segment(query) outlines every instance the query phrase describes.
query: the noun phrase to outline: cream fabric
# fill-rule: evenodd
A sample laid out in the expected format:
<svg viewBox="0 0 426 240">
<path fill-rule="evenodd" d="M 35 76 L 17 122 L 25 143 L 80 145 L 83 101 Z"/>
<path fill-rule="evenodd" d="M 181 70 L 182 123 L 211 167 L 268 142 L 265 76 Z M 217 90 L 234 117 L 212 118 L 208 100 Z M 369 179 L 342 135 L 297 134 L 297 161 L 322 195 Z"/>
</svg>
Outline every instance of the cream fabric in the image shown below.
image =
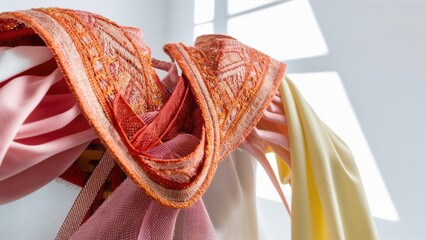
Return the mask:
<svg viewBox="0 0 426 240">
<path fill-rule="evenodd" d="M 218 239 L 258 239 L 261 235 L 258 222 L 256 207 L 256 170 L 257 164 L 255 159 L 247 152 L 237 149 L 219 164 L 217 171 L 211 183 L 206 192 L 203 196 L 203 200 L 216 231 L 216 235 Z"/>
<path fill-rule="evenodd" d="M 288 122 L 290 141 L 292 164 L 292 239 L 374 239 L 378 238 L 365 195 L 361 179 L 354 160 L 350 151 L 342 140 L 335 135 L 318 117 L 304 99 L 292 81 L 287 76 L 280 85 L 281 94 Z"/>
</svg>

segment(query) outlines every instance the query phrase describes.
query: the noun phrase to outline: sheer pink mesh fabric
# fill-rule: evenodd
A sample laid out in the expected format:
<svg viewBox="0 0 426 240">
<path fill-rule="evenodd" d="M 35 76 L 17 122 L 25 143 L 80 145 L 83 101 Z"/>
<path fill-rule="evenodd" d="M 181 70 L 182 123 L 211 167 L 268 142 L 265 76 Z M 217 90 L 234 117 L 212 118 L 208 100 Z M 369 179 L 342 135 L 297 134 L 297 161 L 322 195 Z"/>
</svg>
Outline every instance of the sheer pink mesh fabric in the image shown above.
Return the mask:
<svg viewBox="0 0 426 240">
<path fill-rule="evenodd" d="M 151 201 L 142 190 L 137 187 L 130 179 L 126 179 L 121 185 L 101 206 L 91 218 L 84 224 L 80 228 L 71 239 L 137 239 L 142 221 Z"/>
<path fill-rule="evenodd" d="M 200 141 L 200 139 L 191 134 L 180 134 L 172 139 L 162 144 L 156 146 L 148 150 L 147 153 L 157 158 L 162 159 L 169 159 L 178 158 L 185 155 L 190 154 L 192 150 L 196 148 Z"/>
<path fill-rule="evenodd" d="M 214 228 L 207 211 L 203 201 L 201 199 L 191 207 L 186 209 L 181 209 L 178 215 L 177 220 L 175 224 L 174 239 L 186 239 L 190 240 L 207 239 L 216 239 L 216 236 Z"/>
<path fill-rule="evenodd" d="M 84 224 L 80 228 L 71 239 L 103 239 L 124 239 L 128 240 L 133 239 L 215 239 L 215 234 L 214 229 L 203 203 L 201 200 L 188 209 L 176 209 L 164 207 L 148 196 L 129 179 L 127 179 L 121 185 L 104 203 L 90 219 Z"/>
</svg>

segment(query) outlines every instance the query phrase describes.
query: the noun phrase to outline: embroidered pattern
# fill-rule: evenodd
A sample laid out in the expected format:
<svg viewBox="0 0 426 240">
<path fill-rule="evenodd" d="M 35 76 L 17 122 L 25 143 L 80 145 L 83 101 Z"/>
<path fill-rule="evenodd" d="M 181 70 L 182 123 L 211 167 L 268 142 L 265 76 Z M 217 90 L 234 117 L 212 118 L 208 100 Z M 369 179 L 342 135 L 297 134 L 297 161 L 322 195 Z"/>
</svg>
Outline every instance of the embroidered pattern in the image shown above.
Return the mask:
<svg viewBox="0 0 426 240">
<path fill-rule="evenodd" d="M 81 55 L 83 63 L 88 74 L 93 88 L 105 111 L 111 119 L 112 102 L 118 93 L 124 98 L 136 115 L 151 111 L 160 109 L 163 101 L 163 89 L 160 88 L 159 80 L 152 67 L 150 61 L 150 52 L 148 47 L 139 40 L 134 42 L 133 37 L 142 38 L 140 31 L 130 30 L 125 31 L 114 23 L 98 15 L 80 11 L 67 10 L 54 8 L 38 9 L 53 18 L 66 30 Z"/>
<path fill-rule="evenodd" d="M 85 12 L 54 8 L 47 8 L 7 13 L 3 13 L 0 17 L 3 21 L 2 29 L 14 31 L 23 26 L 34 36 L 40 36 L 53 52 L 57 62 L 89 123 L 93 126 L 110 152 L 129 177 L 149 195 L 164 205 L 177 208 L 188 207 L 199 199 L 208 186 L 216 170 L 217 163 L 238 146 L 249 133 L 262 116 L 264 111 L 270 102 L 284 73 L 285 65 L 227 36 L 209 35 L 198 39 L 195 47 L 187 47 L 182 44 L 170 44 L 165 46 L 165 50 L 181 67 L 183 75 L 172 92 L 166 93 L 152 66 L 149 47 L 143 42 L 141 31 L 133 28 L 124 28 L 100 16 Z"/>
<path fill-rule="evenodd" d="M 198 81 L 200 85 L 204 85 L 208 90 L 208 96 L 203 96 L 212 101 L 214 106 L 213 119 L 217 118 L 218 129 L 220 129 L 220 140 L 221 144 L 220 155 L 215 161 L 221 160 L 240 144 L 259 120 L 272 98 L 284 74 L 286 65 L 275 60 L 260 52 L 241 43 L 237 40 L 228 36 L 220 35 L 206 35 L 198 38 L 194 47 L 184 48 L 187 49 L 191 59 L 180 60 L 182 54 L 178 51 L 173 49 L 174 44 L 166 45 L 165 48 L 173 58 L 176 58 L 181 67 L 188 76 L 193 76 L 185 65 L 190 64 L 194 66 L 202 77 L 200 78 L 195 77 L 195 81 Z"/>
<path fill-rule="evenodd" d="M 203 63 L 209 68 L 213 75 L 208 81 L 207 86 L 214 102 L 218 113 L 221 132 L 221 142 L 224 142 L 234 132 L 232 128 L 239 123 L 249 107 L 252 99 L 256 96 L 259 90 L 269 63 L 269 57 L 242 44 L 235 39 L 227 38 L 223 39 L 215 35 L 208 35 L 197 40 L 196 47 L 203 51 L 206 57 L 207 61 Z"/>
</svg>

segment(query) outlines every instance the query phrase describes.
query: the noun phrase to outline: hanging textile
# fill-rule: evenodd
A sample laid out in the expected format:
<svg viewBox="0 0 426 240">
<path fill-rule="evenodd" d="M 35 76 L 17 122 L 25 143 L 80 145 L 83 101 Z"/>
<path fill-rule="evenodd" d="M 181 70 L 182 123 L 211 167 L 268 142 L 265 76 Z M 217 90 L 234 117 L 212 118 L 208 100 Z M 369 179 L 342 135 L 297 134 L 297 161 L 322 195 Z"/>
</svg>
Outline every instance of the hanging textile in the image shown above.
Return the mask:
<svg viewBox="0 0 426 240">
<path fill-rule="evenodd" d="M 0 14 L 0 55 L 15 63 L 15 68 L 0 71 L 0 118 L 1 122 L 0 169 L 0 203 L 12 201 L 33 191 L 62 174 L 88 151 L 86 147 L 98 138 L 103 146 L 93 171 L 76 200 L 58 234 L 56 239 L 213 239 L 219 237 L 240 237 L 249 236 L 228 230 L 221 225 L 226 222 L 259 238 L 255 211 L 254 172 L 249 161 L 247 166 L 223 161 L 239 147 L 248 152 L 260 162 L 280 196 L 285 207 L 292 217 L 292 239 L 377 238 L 357 168 L 350 152 L 344 143 L 321 122 L 285 74 L 286 65 L 228 36 L 220 35 L 207 35 L 198 37 L 193 47 L 178 43 L 167 44 L 164 49 L 173 62 L 164 62 L 151 58 L 150 48 L 143 41 L 142 32 L 138 29 L 120 26 L 101 16 L 87 12 L 55 8 L 42 8 Z M 215 181 L 210 192 L 206 193 L 219 166 L 225 169 L 215 176 L 223 179 L 223 172 L 234 169 L 234 179 L 241 182 L 228 185 L 240 190 L 241 194 L 212 196 L 221 180 Z M 246 230 L 235 222 L 235 215 L 220 211 L 224 215 L 219 216 L 206 208 L 217 208 L 212 201 L 222 200 L 237 213 L 246 215 Z M 274 152 L 277 156 L 280 175 L 279 180 L 265 156 L 265 152 Z M 292 206 L 288 205 L 278 180 L 292 185 Z M 160 81 L 154 68 L 168 71 L 166 77 Z M 113 170 L 116 162 L 128 178 L 122 179 L 119 172 Z M 233 205 L 231 197 L 235 197 L 240 206 Z M 29 174 L 34 181 L 27 184 Z M 177 66 L 183 71 L 178 75 Z M 24 184 L 23 188 L 15 187 Z"/>
</svg>

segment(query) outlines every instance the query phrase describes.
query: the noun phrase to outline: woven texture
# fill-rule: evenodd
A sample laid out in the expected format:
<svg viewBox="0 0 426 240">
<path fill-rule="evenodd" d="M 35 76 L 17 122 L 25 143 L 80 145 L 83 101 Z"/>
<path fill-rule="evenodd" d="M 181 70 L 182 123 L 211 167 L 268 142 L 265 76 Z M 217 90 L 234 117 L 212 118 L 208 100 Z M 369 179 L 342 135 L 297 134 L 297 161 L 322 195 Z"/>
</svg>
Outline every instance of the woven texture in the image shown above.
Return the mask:
<svg viewBox="0 0 426 240">
<path fill-rule="evenodd" d="M 71 239 L 121 239 L 125 240 L 138 239 L 215 239 L 215 232 L 203 203 L 201 200 L 188 209 L 176 209 L 164 207 L 145 194 L 143 190 L 137 187 L 131 180 L 127 179 L 120 186 L 104 203 L 92 217 L 84 224 L 80 228 Z"/>
<path fill-rule="evenodd" d="M 83 220 L 95 199 L 98 193 L 115 164 L 115 163 L 110 153 L 106 151 L 101 159 L 99 163 L 93 172 L 82 190 L 79 194 L 66 218 L 57 236 L 57 239 L 69 239 L 77 230 L 80 226 Z"/>
</svg>

